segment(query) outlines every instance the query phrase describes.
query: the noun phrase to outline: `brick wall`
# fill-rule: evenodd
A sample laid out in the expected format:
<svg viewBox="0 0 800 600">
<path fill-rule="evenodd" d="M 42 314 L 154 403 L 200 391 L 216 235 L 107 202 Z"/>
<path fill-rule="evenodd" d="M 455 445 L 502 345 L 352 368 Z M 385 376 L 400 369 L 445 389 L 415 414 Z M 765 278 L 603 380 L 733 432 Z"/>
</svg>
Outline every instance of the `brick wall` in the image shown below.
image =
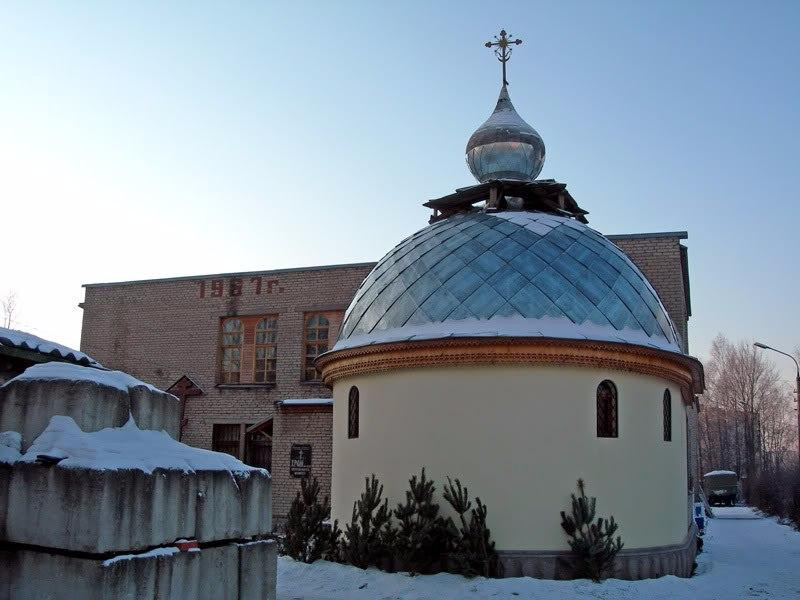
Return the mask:
<svg viewBox="0 0 800 600">
<path fill-rule="evenodd" d="M 343 266 L 111 284 L 87 285 L 85 296 L 81 348 L 106 366 L 128 372 L 165 390 L 186 374 L 202 390 L 203 396 L 188 398 L 186 413 L 188 420 L 181 437 L 184 443 L 211 449 L 213 423 L 257 423 L 273 417 L 273 459 L 275 516 L 279 519 L 294 495 L 297 481 L 288 479 L 288 454 L 291 443 L 313 443 L 312 456 L 323 478 L 322 485 L 330 493 L 331 410 L 293 409 L 292 415 L 277 416 L 276 401 L 292 398 L 325 398 L 331 395 L 330 389 L 320 383 L 303 381 L 304 353 L 304 316 L 311 311 L 331 311 L 330 344 L 334 343 L 343 313 L 372 264 Z M 217 384 L 221 317 L 259 314 L 277 314 L 277 382 L 273 385 L 222 386 Z M 282 433 L 290 436 L 279 441 Z"/>
<path fill-rule="evenodd" d="M 280 526 L 296 493 L 300 488 L 300 479 L 290 475 L 289 460 L 292 444 L 310 444 L 312 448 L 312 461 L 310 475 L 316 476 L 320 484 L 320 497 L 331 495 L 332 450 L 332 408 L 328 406 L 312 407 L 284 406 L 279 408 L 275 421 L 273 444 L 273 482 L 275 490 L 281 491 L 273 496 L 273 516 L 276 524 Z"/>
<path fill-rule="evenodd" d="M 608 236 L 622 251 L 626 253 L 645 275 L 659 296 L 681 337 L 685 351 L 688 351 L 688 319 L 690 315 L 690 305 L 688 301 L 688 275 L 686 263 L 686 248 L 680 244 L 680 240 L 687 237 L 685 232 L 669 233 L 617 235 Z"/>
</svg>

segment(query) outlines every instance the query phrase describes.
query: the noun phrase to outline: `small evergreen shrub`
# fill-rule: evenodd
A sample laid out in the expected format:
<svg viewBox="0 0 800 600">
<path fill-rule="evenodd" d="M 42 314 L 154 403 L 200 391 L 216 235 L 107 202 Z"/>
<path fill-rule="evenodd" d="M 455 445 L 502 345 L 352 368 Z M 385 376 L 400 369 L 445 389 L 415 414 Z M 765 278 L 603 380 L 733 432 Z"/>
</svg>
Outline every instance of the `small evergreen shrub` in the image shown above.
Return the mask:
<svg viewBox="0 0 800 600">
<path fill-rule="evenodd" d="M 448 548 L 448 529 L 444 520 L 439 514 L 439 505 L 434 501 L 435 483 L 427 478 L 423 467 L 419 478 L 414 474 L 409 481 L 409 489 L 406 493 L 405 504 L 398 504 L 394 512 L 397 523 L 397 530 L 392 542 L 392 549 L 396 565 L 412 574 L 431 572 L 432 567 L 439 561 Z"/>
<path fill-rule="evenodd" d="M 619 536 L 613 539 L 618 527 L 612 516 L 607 519 L 599 518 L 595 521 L 596 497 L 586 497 L 583 479 L 578 479 L 577 484 L 580 496 L 571 493 L 572 507 L 572 514 L 568 515 L 561 510 L 561 526 L 569 538 L 568 542 L 575 558 L 575 578 L 589 578 L 596 582 L 613 575 L 616 555 L 624 546 Z"/>
<path fill-rule="evenodd" d="M 283 541 L 283 551 L 293 558 L 307 563 L 311 563 L 321 558 L 333 560 L 337 557 L 340 532 L 337 521 L 331 527 L 328 523 L 331 512 L 330 502 L 328 496 L 319 502 L 319 484 L 316 478 L 311 479 L 304 477 L 301 481 L 301 488 L 292 502 L 287 518 L 286 532 Z"/>
<path fill-rule="evenodd" d="M 361 495 L 360 499 L 354 502 L 351 523 L 347 524 L 344 533 L 344 537 L 341 547 L 341 557 L 346 562 L 363 569 L 372 566 L 380 566 L 385 559 L 391 556 L 390 548 L 394 542 L 396 533 L 392 527 L 391 518 L 391 512 L 388 507 L 388 500 L 382 498 L 383 488 L 373 473 L 369 478 L 365 478 L 365 490 Z"/>
<path fill-rule="evenodd" d="M 450 517 L 440 516 L 440 506 L 435 500 L 436 485 L 428 478 L 423 467 L 419 476 L 414 475 L 410 478 L 405 500 L 393 511 L 388 508 L 388 500 L 383 498 L 383 488 L 374 474 L 365 479 L 365 490 L 354 504 L 351 522 L 347 524 L 337 550 L 340 561 L 362 568 L 373 566 L 388 569 L 391 564 L 412 574 L 437 572 L 443 570 L 467 576 L 497 576 L 499 561 L 487 522 L 487 508 L 476 496 L 474 508 L 467 489 L 456 479 L 454 484 L 450 477 L 442 495 L 457 514 L 458 524 Z"/>
<path fill-rule="evenodd" d="M 475 500 L 477 506 L 473 508 L 469 497 L 468 489 L 463 487 L 458 478 L 453 482 L 448 475 L 448 483 L 443 492 L 443 497 L 458 515 L 458 525 L 448 518 L 448 528 L 450 532 L 450 556 L 451 572 L 468 576 L 496 576 L 498 572 L 498 561 L 494 543 L 491 539 L 491 534 L 486 521 L 488 510 L 477 496 Z"/>
</svg>

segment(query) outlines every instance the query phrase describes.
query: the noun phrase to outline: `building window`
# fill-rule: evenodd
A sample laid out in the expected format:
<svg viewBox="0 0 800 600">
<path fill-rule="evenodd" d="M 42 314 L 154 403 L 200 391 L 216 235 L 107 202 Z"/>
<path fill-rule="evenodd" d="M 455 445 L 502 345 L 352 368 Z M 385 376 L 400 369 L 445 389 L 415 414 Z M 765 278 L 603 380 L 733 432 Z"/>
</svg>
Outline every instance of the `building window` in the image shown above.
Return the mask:
<svg viewBox="0 0 800 600">
<path fill-rule="evenodd" d="M 318 313 L 307 316 L 305 324 L 305 348 L 304 379 L 307 381 L 316 381 L 320 379 L 320 372 L 314 367 L 314 362 L 317 357 L 328 350 L 329 334 L 329 319 L 323 314 Z"/>
<path fill-rule="evenodd" d="M 276 379 L 277 333 L 277 318 L 273 316 L 260 319 L 257 323 L 255 329 L 255 349 L 254 382 L 259 383 L 275 383 Z"/>
<path fill-rule="evenodd" d="M 218 383 L 223 384 L 259 384 L 270 385 L 276 383 L 277 335 L 278 315 L 259 315 L 255 316 L 241 316 L 222 319 L 221 326 L 220 374 Z"/>
<path fill-rule="evenodd" d="M 212 449 L 217 452 L 224 452 L 239 459 L 240 445 L 240 440 L 241 426 L 237 422 L 236 424 L 214 424 L 212 436 Z"/>
<path fill-rule="evenodd" d="M 348 414 L 348 438 L 359 438 L 359 391 L 356 386 L 352 386 L 349 391 Z"/>
<path fill-rule="evenodd" d="M 672 441 L 672 426 L 671 403 L 671 394 L 669 389 L 665 389 L 663 396 L 663 437 L 664 441 Z"/>
<path fill-rule="evenodd" d="M 224 320 L 222 325 L 221 372 L 221 379 L 222 383 L 235 384 L 240 382 L 241 368 L 241 358 L 243 331 L 241 319 L 233 318 Z"/>
<path fill-rule="evenodd" d="M 597 436 L 614 438 L 618 437 L 618 408 L 617 389 L 613 382 L 606 380 L 597 385 Z"/>
</svg>

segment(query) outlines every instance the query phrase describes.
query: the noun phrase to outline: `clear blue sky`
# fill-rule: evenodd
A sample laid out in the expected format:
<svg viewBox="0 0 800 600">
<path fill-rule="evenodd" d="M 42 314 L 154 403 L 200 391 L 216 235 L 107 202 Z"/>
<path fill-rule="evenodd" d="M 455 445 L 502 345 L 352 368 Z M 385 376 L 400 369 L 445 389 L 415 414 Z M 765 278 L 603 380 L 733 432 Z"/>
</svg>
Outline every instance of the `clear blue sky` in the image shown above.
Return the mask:
<svg viewBox="0 0 800 600">
<path fill-rule="evenodd" d="M 687 230 L 693 307 L 689 338 L 693 351 L 703 358 L 716 332 L 737 338 L 758 338 L 788 350 L 800 345 L 798 203 L 800 118 L 800 2 L 438 2 L 215 2 L 23 2 L 0 7 L 0 198 L 4 260 L 0 272 L 0 294 L 14 288 L 20 299 L 20 326 L 71 345 L 79 344 L 81 283 L 376 260 L 402 238 L 425 225 L 428 214 L 419 204 L 473 182 L 462 158 L 466 139 L 493 109 L 499 85 L 499 64 L 482 44 L 502 27 L 523 39 L 509 68 L 510 92 L 517 109 L 544 137 L 548 156 L 541 176 L 565 181 L 578 202 L 590 211 L 590 225 L 605 233 Z"/>
</svg>

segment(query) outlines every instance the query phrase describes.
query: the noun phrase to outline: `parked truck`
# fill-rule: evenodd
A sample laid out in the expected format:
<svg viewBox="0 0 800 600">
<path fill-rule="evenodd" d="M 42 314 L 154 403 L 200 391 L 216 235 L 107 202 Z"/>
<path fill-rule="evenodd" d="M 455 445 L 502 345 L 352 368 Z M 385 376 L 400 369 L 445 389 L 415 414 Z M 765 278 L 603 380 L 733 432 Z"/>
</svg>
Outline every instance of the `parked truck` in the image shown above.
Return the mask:
<svg viewBox="0 0 800 600">
<path fill-rule="evenodd" d="M 703 484 L 705 493 L 708 500 L 709 504 L 714 505 L 732 506 L 737 502 L 739 489 L 738 482 L 738 476 L 734 471 L 721 470 L 717 470 L 705 474 Z"/>
</svg>

